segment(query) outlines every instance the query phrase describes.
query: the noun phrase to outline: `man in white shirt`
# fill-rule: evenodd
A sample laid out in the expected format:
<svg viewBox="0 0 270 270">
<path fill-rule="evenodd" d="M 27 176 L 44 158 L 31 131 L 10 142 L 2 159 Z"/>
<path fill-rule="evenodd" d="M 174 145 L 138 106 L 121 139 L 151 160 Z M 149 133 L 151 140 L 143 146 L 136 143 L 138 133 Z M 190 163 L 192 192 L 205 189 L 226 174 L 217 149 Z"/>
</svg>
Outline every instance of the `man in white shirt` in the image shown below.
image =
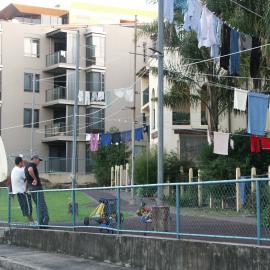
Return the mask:
<svg viewBox="0 0 270 270">
<path fill-rule="evenodd" d="M 15 166 L 12 171 L 11 174 L 11 182 L 12 190 L 13 194 L 17 194 L 18 201 L 20 205 L 22 212 L 23 216 L 27 217 L 30 223 L 34 223 L 32 216 L 32 208 L 31 195 L 26 193 L 27 189 L 26 184 L 26 179 L 24 169 L 24 163 L 22 157 L 19 156 L 15 158 Z"/>
</svg>

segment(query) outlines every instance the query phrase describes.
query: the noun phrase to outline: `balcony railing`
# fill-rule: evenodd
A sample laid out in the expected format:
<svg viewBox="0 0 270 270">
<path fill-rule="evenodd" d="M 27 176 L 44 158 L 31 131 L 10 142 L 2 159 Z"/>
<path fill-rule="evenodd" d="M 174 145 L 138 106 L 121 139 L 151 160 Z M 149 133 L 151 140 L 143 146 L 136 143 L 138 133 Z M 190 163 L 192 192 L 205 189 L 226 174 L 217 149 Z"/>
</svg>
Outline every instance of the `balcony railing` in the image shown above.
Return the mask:
<svg viewBox="0 0 270 270">
<path fill-rule="evenodd" d="M 45 126 L 45 137 L 49 137 L 62 136 L 66 136 L 67 131 L 66 127 L 66 123 L 64 122 L 58 122 L 60 123 L 55 123 L 48 125 Z"/>
<path fill-rule="evenodd" d="M 62 51 L 58 51 L 53 53 L 46 56 L 46 65 L 47 67 L 50 66 L 58 64 L 66 64 L 68 63 L 67 58 L 67 53 L 68 52 L 60 50 Z"/>
<path fill-rule="evenodd" d="M 46 90 L 46 102 L 50 102 L 55 100 L 64 99 L 64 100 L 67 99 L 66 90 L 66 88 L 64 87 L 57 87 L 52 89 Z"/>
<path fill-rule="evenodd" d="M 143 106 L 149 103 L 149 88 L 148 88 L 144 90 L 143 93 Z"/>
</svg>

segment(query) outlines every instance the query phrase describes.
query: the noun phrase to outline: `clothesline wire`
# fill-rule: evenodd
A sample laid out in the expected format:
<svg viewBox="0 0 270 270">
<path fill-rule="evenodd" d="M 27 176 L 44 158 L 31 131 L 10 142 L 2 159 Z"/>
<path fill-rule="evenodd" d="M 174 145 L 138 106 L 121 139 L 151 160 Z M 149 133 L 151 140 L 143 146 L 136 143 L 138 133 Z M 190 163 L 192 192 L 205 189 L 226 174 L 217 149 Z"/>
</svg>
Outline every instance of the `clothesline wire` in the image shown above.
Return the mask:
<svg viewBox="0 0 270 270">
<path fill-rule="evenodd" d="M 221 55 L 216 57 L 210 58 L 203 60 L 195 62 L 194 62 L 187 64 L 181 66 L 183 67 L 191 66 L 193 65 L 207 62 L 220 59 L 221 58 L 222 58 L 238 54 L 250 51 L 257 49 L 259 49 L 270 45 L 270 43 L 266 43 L 268 44 L 265 44 L 258 46 L 243 50 L 237 51 L 239 52 L 230 53 L 225 55 Z"/>
<path fill-rule="evenodd" d="M 38 121 L 33 123 L 34 125 L 37 124 L 49 122 L 57 120 L 65 119 L 68 118 L 73 117 L 72 113 L 71 115 L 63 117 L 48 119 L 49 120 Z M 98 111 L 93 112 L 88 115 L 90 115 L 95 114 L 104 109 L 105 109 L 110 106 L 117 101 L 121 99 L 122 98 L 117 98 L 109 104 L 105 106 Z M 4 128 L 1 128 L 0 131 L 4 131 L 12 129 L 24 127 L 25 125 L 23 124 L 21 125 L 17 125 Z M 131 88 L 141 79 L 139 78 L 129 87 Z M 146 65 L 151 64 L 149 63 L 153 60 L 151 58 Z M 147 70 L 143 73 L 143 74 L 147 73 Z M 64 75 L 59 75 L 62 76 Z M 119 88 L 122 89 L 124 88 Z"/>
<path fill-rule="evenodd" d="M 262 18 L 264 17 L 254 11 L 239 3 L 233 0 L 230 0 L 231 2 L 246 10 L 246 11 L 250 11 L 248 12 L 252 13 L 257 16 L 261 18 Z"/>
</svg>

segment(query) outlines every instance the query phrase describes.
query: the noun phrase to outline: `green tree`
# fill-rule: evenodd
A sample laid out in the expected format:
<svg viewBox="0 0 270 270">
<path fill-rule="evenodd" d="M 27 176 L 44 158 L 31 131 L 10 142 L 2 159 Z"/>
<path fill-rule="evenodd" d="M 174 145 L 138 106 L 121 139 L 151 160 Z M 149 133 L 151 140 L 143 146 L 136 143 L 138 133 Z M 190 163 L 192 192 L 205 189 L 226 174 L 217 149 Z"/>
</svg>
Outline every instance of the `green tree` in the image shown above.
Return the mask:
<svg viewBox="0 0 270 270">
<path fill-rule="evenodd" d="M 94 166 L 94 171 L 97 181 L 100 186 L 109 186 L 111 183 L 111 167 L 117 165 L 124 165 L 128 162 L 130 154 L 130 150 L 129 152 L 125 144 L 121 144 L 117 145 L 113 144 L 112 145 L 100 147 L 98 151 L 94 154 L 93 158 L 95 163 Z"/>
<path fill-rule="evenodd" d="M 210 58 L 209 49 L 204 48 L 198 49 L 197 35 L 193 32 L 186 32 L 182 30 L 183 20 L 183 14 L 180 12 L 176 12 L 173 24 L 165 24 L 165 44 L 167 51 L 175 54 L 174 60 L 166 63 L 164 74 L 170 83 L 170 86 L 164 99 L 166 105 L 176 109 L 180 109 L 188 104 L 194 105 L 198 102 L 204 104 L 208 112 L 208 125 L 210 130 L 214 131 L 218 130 L 219 116 L 232 109 L 232 92 L 222 87 L 224 85 L 240 87 L 248 80 L 236 78 L 230 78 L 226 77 L 227 73 L 222 70 L 212 61 L 204 61 Z M 230 0 L 204 0 L 210 10 L 214 12 L 240 31 L 258 37 L 265 43 L 270 41 L 270 32 L 269 28 L 270 16 L 270 4 L 268 0 L 242 0 L 240 4 L 248 8 L 246 9 L 237 5 Z M 152 24 L 142 26 L 141 31 L 141 35 L 145 35 L 153 37 L 157 36 L 157 21 Z M 248 54 L 241 54 L 241 76 L 245 77 L 249 77 L 249 71 L 248 64 L 249 58 Z M 269 51 L 264 49 L 264 55 L 261 69 L 259 71 L 258 76 L 269 77 L 270 73 L 269 69 L 264 68 L 269 57 Z M 254 86 L 265 91 L 268 91 L 268 82 L 261 80 L 258 84 L 258 81 L 254 80 Z M 247 10 L 248 9 L 252 10 L 261 16 L 256 15 Z M 194 61 L 199 63 L 193 65 Z M 149 2 L 158 2 L 153 0 Z"/>
</svg>

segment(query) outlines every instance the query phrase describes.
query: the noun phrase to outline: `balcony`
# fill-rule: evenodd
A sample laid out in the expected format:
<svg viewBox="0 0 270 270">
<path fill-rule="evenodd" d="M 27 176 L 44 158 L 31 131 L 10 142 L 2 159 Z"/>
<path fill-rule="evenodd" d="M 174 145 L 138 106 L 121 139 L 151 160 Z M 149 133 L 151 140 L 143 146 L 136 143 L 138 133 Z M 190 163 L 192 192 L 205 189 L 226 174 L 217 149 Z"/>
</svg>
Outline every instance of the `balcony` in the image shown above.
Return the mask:
<svg viewBox="0 0 270 270">
<path fill-rule="evenodd" d="M 66 122 L 57 122 L 59 123 L 54 123 L 45 126 L 45 139 L 44 137 L 42 141 L 45 143 L 47 142 L 47 143 L 59 141 L 72 141 L 73 130 L 72 125 L 73 124 L 69 124 L 69 126 L 67 126 Z M 78 136 L 78 141 L 85 142 L 85 136 L 81 135 Z"/>
<path fill-rule="evenodd" d="M 142 96 L 142 111 L 145 112 L 149 112 L 149 88 L 147 88 L 143 91 Z"/>
<path fill-rule="evenodd" d="M 73 104 L 73 100 L 69 99 L 68 100 L 66 87 L 57 87 L 55 88 L 46 90 L 45 103 L 43 106 L 44 107 L 56 106 L 60 107 L 64 105 L 71 105 Z"/>
<path fill-rule="evenodd" d="M 75 69 L 75 59 L 72 59 L 75 57 L 69 57 L 67 51 L 60 50 L 60 51 L 55 52 L 46 56 L 46 67 L 44 71 L 56 73 L 60 73 L 63 72 L 63 69 Z"/>
</svg>

